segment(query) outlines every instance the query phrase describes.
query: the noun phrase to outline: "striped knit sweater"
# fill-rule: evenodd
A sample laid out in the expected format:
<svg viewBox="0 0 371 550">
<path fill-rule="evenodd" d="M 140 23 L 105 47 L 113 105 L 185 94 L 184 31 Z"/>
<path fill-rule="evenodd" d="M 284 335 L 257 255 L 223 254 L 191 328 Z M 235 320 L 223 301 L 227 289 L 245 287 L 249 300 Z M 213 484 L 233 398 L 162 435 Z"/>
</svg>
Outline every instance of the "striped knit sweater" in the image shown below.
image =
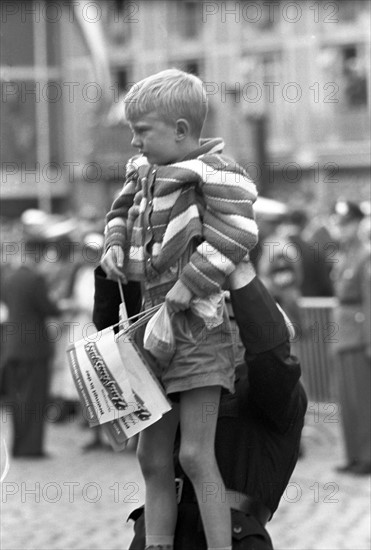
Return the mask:
<svg viewBox="0 0 371 550">
<path fill-rule="evenodd" d="M 168 165 L 150 166 L 144 156 L 133 157 L 127 164 L 125 183 L 106 218 L 105 241 L 106 249 L 115 244 L 121 245 L 125 252 L 124 272 L 130 280 L 147 280 L 165 271 L 183 255 L 193 238 L 197 245 L 179 278 L 197 296 L 204 297 L 220 290 L 226 278 L 257 243 L 258 231 L 252 206 L 257 197 L 256 187 L 242 167 L 221 154 L 224 146 L 223 140 L 217 138 L 205 141 L 192 158 Z"/>
</svg>

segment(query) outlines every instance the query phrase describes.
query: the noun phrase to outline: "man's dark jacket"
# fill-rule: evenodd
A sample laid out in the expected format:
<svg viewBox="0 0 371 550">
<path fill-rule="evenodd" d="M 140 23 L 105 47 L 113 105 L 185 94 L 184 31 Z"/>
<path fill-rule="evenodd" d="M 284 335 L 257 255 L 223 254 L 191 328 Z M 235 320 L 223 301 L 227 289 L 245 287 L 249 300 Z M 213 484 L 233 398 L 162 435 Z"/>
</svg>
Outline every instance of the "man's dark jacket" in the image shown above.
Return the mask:
<svg viewBox="0 0 371 550">
<path fill-rule="evenodd" d="M 48 333 L 47 318 L 59 315 L 58 307 L 49 299 L 47 286 L 44 277 L 33 269 L 23 265 L 13 271 L 9 271 L 6 276 L 1 288 L 3 301 L 8 306 L 9 316 L 4 328 L 4 352 L 3 361 L 15 360 L 34 361 L 52 357 L 53 352 L 53 339 Z"/>
</svg>

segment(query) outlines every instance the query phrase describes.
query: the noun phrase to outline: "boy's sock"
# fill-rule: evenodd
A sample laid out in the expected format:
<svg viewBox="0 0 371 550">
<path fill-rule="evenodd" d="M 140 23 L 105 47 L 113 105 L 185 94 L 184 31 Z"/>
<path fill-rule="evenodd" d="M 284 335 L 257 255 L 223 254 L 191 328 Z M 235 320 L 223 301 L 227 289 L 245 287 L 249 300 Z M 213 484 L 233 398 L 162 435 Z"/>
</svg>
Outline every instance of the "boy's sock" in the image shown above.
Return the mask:
<svg viewBox="0 0 371 550">
<path fill-rule="evenodd" d="M 174 536 L 170 535 L 147 535 L 146 538 L 146 543 L 145 550 L 173 550 Z"/>
</svg>

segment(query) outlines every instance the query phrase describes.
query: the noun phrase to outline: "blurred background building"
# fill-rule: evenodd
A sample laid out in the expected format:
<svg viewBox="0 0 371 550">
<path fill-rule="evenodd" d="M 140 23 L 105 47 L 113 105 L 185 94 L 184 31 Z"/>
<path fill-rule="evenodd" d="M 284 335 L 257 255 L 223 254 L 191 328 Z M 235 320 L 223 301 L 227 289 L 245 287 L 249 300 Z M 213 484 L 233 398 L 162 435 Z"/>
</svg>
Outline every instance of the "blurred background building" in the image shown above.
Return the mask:
<svg viewBox="0 0 371 550">
<path fill-rule="evenodd" d="M 370 3 L 362 0 L 308 1 L 295 2 L 272 0 L 210 2 L 157 0 L 153 1 L 20 1 L 6 0 L 1 3 L 1 134 L 1 178 L 2 216 L 13 217 L 30 207 L 52 212 L 76 212 L 88 206 L 103 215 L 121 183 L 126 160 L 133 152 L 130 143 L 130 132 L 123 122 L 123 95 L 132 83 L 154 72 L 170 67 L 176 67 L 198 74 L 204 81 L 211 106 L 203 135 L 223 135 L 229 152 L 247 168 L 265 196 L 298 203 L 311 200 L 324 212 L 338 196 L 360 200 L 368 200 L 370 176 Z"/>
</svg>

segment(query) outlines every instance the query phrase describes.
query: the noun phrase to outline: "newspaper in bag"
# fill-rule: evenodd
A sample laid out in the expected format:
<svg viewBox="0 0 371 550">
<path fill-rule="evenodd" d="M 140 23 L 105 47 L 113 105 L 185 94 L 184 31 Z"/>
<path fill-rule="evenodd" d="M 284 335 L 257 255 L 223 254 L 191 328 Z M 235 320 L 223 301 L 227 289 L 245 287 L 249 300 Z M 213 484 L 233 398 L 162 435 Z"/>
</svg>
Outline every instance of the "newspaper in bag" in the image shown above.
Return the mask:
<svg viewBox="0 0 371 550">
<path fill-rule="evenodd" d="M 74 343 L 67 350 L 67 354 L 73 379 L 77 389 L 86 417 L 90 427 L 112 421 L 136 411 L 140 408 L 138 401 L 134 396 L 128 374 L 123 365 L 115 339 L 113 326 Z"/>
<path fill-rule="evenodd" d="M 163 390 L 134 341 L 129 336 L 126 330 L 121 330 L 116 338 L 117 345 L 129 379 L 136 403 L 136 408 L 133 412 L 105 425 L 104 430 L 114 448 L 120 451 L 120 446 L 125 444 L 125 441 L 159 420 L 165 413 L 171 410 L 171 406 Z"/>
<path fill-rule="evenodd" d="M 171 407 L 162 388 L 131 337 L 134 334 L 136 323 L 131 324 L 127 317 L 125 305 L 123 303 L 120 309 L 119 335 L 114 334 L 115 325 L 89 336 L 89 341 L 81 340 L 73 344 L 67 351 L 71 372 L 83 406 L 86 411 L 87 419 L 90 427 L 101 425 L 115 451 L 124 449 L 128 439 L 160 419 Z M 148 311 L 140 313 L 139 325 L 153 314 Z"/>
</svg>

